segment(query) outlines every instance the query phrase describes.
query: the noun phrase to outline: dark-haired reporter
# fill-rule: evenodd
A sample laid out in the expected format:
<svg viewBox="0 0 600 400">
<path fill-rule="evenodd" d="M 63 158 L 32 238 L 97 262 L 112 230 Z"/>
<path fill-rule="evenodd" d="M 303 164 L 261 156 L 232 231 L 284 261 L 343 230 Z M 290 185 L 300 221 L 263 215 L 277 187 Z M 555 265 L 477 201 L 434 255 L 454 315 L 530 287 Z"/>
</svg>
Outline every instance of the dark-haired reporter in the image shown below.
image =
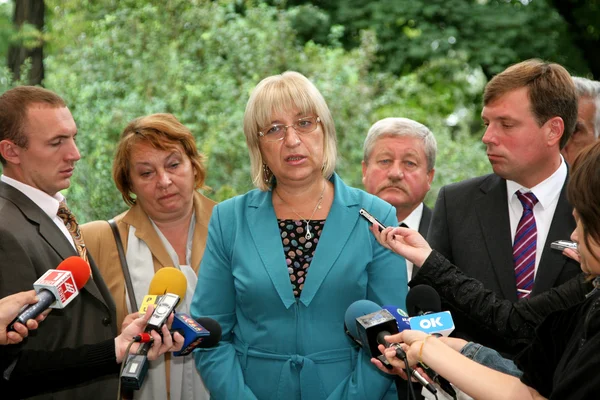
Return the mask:
<svg viewBox="0 0 600 400">
<path fill-rule="evenodd" d="M 573 306 L 550 313 L 537 327 L 529 345 L 516 359 L 516 364 L 524 372 L 520 379 L 484 367 L 464 357 L 438 339 L 417 331 L 407 331 L 385 338 L 391 342 L 403 342 L 411 366 L 421 361 L 425 363 L 473 398 L 500 399 L 526 399 L 530 398 L 571 399 L 596 398 L 600 388 L 600 382 L 596 377 L 600 364 L 600 359 L 597 355 L 600 348 L 600 258 L 600 141 L 581 152 L 574 164 L 567 191 L 569 202 L 573 205 L 576 228 L 570 239 L 578 244 L 582 271 L 591 279 L 594 289 L 585 296 L 584 300 Z M 406 239 L 400 236 L 394 236 L 394 231 L 388 230 L 382 233 L 380 240 L 385 234 L 385 241 L 393 247 Z M 386 354 L 386 358 L 397 368 L 404 366 L 391 352 L 381 346 L 380 350 Z M 384 370 L 379 362 L 378 367 Z"/>
<path fill-rule="evenodd" d="M 515 303 L 499 298 L 493 291 L 486 289 L 481 282 L 468 276 L 439 253 L 431 248 L 425 239 L 416 231 L 404 228 L 394 228 L 389 230 L 398 239 L 393 242 L 386 242 L 387 230 L 376 236 L 381 243 L 420 267 L 418 274 L 409 282 L 408 286 L 427 285 L 433 287 L 441 296 L 443 309 L 450 311 L 456 325 L 464 327 L 472 339 L 486 346 L 491 347 L 506 355 L 514 356 L 529 344 L 535 333 L 535 329 L 546 316 L 552 312 L 572 306 L 582 301 L 593 288 L 592 284 L 583 273 L 557 287 L 532 298 L 521 299 Z"/>
<path fill-rule="evenodd" d="M 22 398 L 75 386 L 95 378 L 106 375 L 117 375 L 129 345 L 133 337 L 143 332 L 147 322 L 154 310 L 152 305 L 144 316 L 129 315 L 127 319 L 133 320 L 116 338 L 90 345 L 54 350 L 22 350 L 13 346 L 0 346 L 0 391 L 3 399 Z M 44 313 L 37 320 L 28 320 L 26 326 L 16 322 L 14 332 L 8 332 L 8 326 L 15 318 L 24 305 L 36 303 L 37 299 L 34 291 L 27 291 L 8 296 L 0 300 L 0 345 L 20 343 L 28 334 L 28 329 L 36 329 L 39 321 L 44 320 Z M 164 341 L 156 331 L 151 332 L 154 343 L 147 355 L 151 361 L 168 351 L 179 351 L 185 339 L 177 332 L 174 336 L 174 342 L 165 323 L 161 330 Z M 129 352 L 134 353 L 138 350 L 139 344 L 133 344 Z"/>
<path fill-rule="evenodd" d="M 422 284 L 432 286 L 441 296 L 443 309 L 451 311 L 455 325 L 463 327 L 473 340 L 497 350 L 506 355 L 514 356 L 528 345 L 533 337 L 537 326 L 551 312 L 572 306 L 581 302 L 593 287 L 591 281 L 583 273 L 559 286 L 532 298 L 524 298 L 514 303 L 500 298 L 492 291 L 485 288 L 481 282 L 468 276 L 438 252 L 432 249 L 424 238 L 416 231 L 404 228 L 391 228 L 381 233 L 377 232 L 376 237 L 380 243 L 406 258 L 420 268 L 418 273 L 409 283 L 410 288 Z M 397 238 L 387 240 L 389 232 Z"/>
</svg>

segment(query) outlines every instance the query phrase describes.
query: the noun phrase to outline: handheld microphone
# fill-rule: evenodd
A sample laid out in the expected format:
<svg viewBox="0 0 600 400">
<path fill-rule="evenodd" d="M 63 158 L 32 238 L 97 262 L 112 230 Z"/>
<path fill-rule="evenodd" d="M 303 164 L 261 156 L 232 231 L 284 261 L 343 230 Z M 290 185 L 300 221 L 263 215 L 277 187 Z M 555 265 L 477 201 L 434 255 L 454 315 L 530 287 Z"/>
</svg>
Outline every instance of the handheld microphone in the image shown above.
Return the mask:
<svg viewBox="0 0 600 400">
<path fill-rule="evenodd" d="M 202 318 L 197 321 L 186 314 L 180 313 L 176 313 L 172 326 L 172 330 L 176 330 L 180 332 L 184 338 L 184 343 L 180 351 L 173 353 L 174 356 L 185 356 L 189 354 L 196 348 L 201 348 L 212 347 L 220 341 L 221 333 L 221 327 L 215 320 L 208 318 Z"/>
<path fill-rule="evenodd" d="M 350 339 L 351 339 L 362 348 L 364 344 L 359 339 L 356 320 L 359 316 L 366 315 L 379 310 L 379 307 L 374 303 L 370 301 L 366 300 L 358 300 L 351 304 L 345 312 L 344 325 L 345 332 Z"/>
<path fill-rule="evenodd" d="M 384 305 L 382 308 L 390 312 L 390 313 L 396 320 L 399 333 L 406 329 L 410 329 L 409 315 L 404 310 L 393 305 Z"/>
<path fill-rule="evenodd" d="M 408 292 L 406 300 L 408 310 L 410 317 L 410 329 L 417 330 L 430 334 L 438 336 L 448 336 L 454 331 L 455 327 L 452 317 L 449 311 L 441 312 L 441 300 L 439 294 L 431 287 L 427 285 L 417 285 Z"/>
<path fill-rule="evenodd" d="M 412 317 L 441 311 L 441 298 L 435 289 L 428 285 L 420 284 L 422 285 L 417 285 L 410 289 L 406 297 L 407 313 Z"/>
<path fill-rule="evenodd" d="M 184 298 L 187 286 L 187 281 L 184 274 L 178 269 L 170 267 L 166 267 L 161 269 L 156 273 L 151 282 L 149 288 L 150 296 L 161 295 L 155 299 L 157 301 L 155 310 L 149 320 L 145 330 L 145 334 L 155 329 L 158 333 L 179 302 L 180 298 Z M 148 363 L 147 354 L 152 345 L 151 341 L 142 344 L 138 350 L 137 354 L 129 355 L 120 377 L 122 387 L 127 390 L 138 390 L 141 388 L 149 367 Z M 170 293 L 169 290 L 173 290 L 178 292 L 178 294 Z"/>
<path fill-rule="evenodd" d="M 396 319 L 399 333 L 405 330 L 411 330 L 409 318 L 407 313 L 402 309 L 392 305 L 387 305 L 382 307 L 389 311 L 392 316 Z M 419 382 L 423 386 L 432 393 L 436 395 L 437 389 L 428 381 L 415 369 L 413 374 Z M 384 343 L 385 339 L 382 337 L 386 335 L 384 333 L 379 340 L 384 346 L 389 347 L 395 348 L 397 353 L 397 357 L 402 359 L 406 356 L 404 351 L 399 344 L 393 343 Z"/>
<path fill-rule="evenodd" d="M 61 262 L 56 269 L 51 269 L 45 272 L 33 285 L 39 299 L 37 303 L 28 306 L 20 312 L 16 319 L 9 325 L 9 330 L 13 330 L 14 323 L 18 322 L 24 324 L 30 319 L 34 319 L 48 308 L 63 309 L 78 295 L 79 291 L 87 282 L 90 276 L 90 266 L 85 260 L 78 256 L 71 256 Z"/>
<path fill-rule="evenodd" d="M 144 298 L 139 309 L 140 314 L 145 314 L 145 313 L 149 304 L 157 305 L 160 300 L 162 295 L 166 293 L 171 293 L 179 296 L 180 300 L 184 298 L 187 290 L 187 280 L 184 275 L 179 269 L 172 267 L 164 267 L 157 271 L 149 285 L 148 293 Z"/>
<path fill-rule="evenodd" d="M 208 335 L 193 334 L 189 336 L 186 331 L 184 335 L 185 339 L 184 345 L 180 351 L 174 353 L 174 356 L 184 356 L 190 354 L 195 348 L 208 348 L 216 346 L 221 339 L 222 331 L 220 324 L 213 319 L 206 317 L 200 317 L 196 321 L 184 314 L 190 320 L 195 322 L 199 327 L 204 329 L 204 332 L 208 332 Z M 177 315 L 172 326 L 175 327 L 178 320 Z"/>
<path fill-rule="evenodd" d="M 210 318 L 203 317 L 196 320 L 192 319 L 189 315 L 182 313 L 176 313 L 170 332 L 172 336 L 177 332 L 181 334 L 184 338 L 184 343 L 181 350 L 172 354 L 175 356 L 184 356 L 190 354 L 195 348 L 208 348 L 216 346 L 220 340 L 222 331 L 218 322 Z M 153 340 L 149 333 L 144 332 L 134 337 L 134 341 L 144 343 L 152 342 Z"/>
<path fill-rule="evenodd" d="M 389 312 L 383 310 L 374 302 L 367 300 L 358 300 L 350 305 L 345 314 L 345 323 L 349 335 L 356 340 L 369 355 L 376 358 L 383 357 L 378 350 L 377 335 L 382 330 L 397 332 L 397 324 Z"/>
<path fill-rule="evenodd" d="M 406 302 L 410 317 L 410 329 L 424 332 L 436 336 L 449 336 L 455 328 L 453 320 L 449 311 L 441 312 L 441 298 L 435 289 L 427 285 L 417 285 L 410 290 L 407 295 Z M 456 393 L 450 382 L 422 363 L 422 367 L 429 376 L 448 394 L 456 399 Z"/>
<path fill-rule="evenodd" d="M 378 344 L 382 344 L 386 347 L 392 346 L 396 351 L 397 357 L 401 359 L 406 359 L 406 354 L 399 344 L 391 344 L 383 340 L 384 336 L 399 333 L 397 321 L 388 310 L 382 309 L 375 303 L 367 300 L 360 300 L 351 304 L 348 308 L 345 314 L 345 319 L 346 333 L 373 357 L 381 361 L 386 368 L 391 369 L 392 367 L 387 360 L 378 350 Z M 413 376 L 425 387 L 433 394 L 437 393 L 436 388 L 431 384 L 420 374 L 415 370 L 406 365 L 405 369 L 408 376 Z"/>
</svg>

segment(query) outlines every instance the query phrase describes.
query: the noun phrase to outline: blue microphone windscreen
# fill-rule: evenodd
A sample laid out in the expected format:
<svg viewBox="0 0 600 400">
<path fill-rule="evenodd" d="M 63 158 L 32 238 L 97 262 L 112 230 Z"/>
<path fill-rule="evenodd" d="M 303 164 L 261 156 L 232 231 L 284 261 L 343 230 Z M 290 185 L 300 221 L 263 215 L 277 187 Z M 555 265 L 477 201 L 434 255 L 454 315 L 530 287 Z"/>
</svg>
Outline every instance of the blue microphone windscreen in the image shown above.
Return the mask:
<svg viewBox="0 0 600 400">
<path fill-rule="evenodd" d="M 373 302 L 368 300 L 358 300 L 351 304 L 346 311 L 344 320 L 347 329 L 351 336 L 355 339 L 359 337 L 356 325 L 356 318 L 381 310 L 380 306 Z"/>
</svg>

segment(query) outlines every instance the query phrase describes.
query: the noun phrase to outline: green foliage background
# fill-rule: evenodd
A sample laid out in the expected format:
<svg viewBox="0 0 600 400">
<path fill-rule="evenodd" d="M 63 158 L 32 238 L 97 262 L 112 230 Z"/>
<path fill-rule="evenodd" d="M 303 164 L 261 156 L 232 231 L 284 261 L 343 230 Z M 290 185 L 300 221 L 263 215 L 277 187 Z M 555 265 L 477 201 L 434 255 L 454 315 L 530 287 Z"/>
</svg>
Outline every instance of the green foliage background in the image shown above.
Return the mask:
<svg viewBox="0 0 600 400">
<path fill-rule="evenodd" d="M 507 65 L 535 55 L 551 59 L 544 46 L 560 41 L 563 27 L 533 43 L 522 43 L 519 27 L 550 15 L 550 22 L 561 20 L 539 0 L 527 6 L 516 6 L 514 1 L 481 1 L 379 2 L 369 2 L 368 7 L 382 6 L 367 23 L 353 25 L 332 17 L 325 6 L 276 2 L 271 5 L 253 1 L 206 1 L 172 0 L 157 2 L 137 0 L 105 1 L 47 0 L 48 14 L 45 36 L 47 40 L 45 86 L 65 97 L 79 127 L 78 144 L 83 155 L 67 195 L 81 221 L 110 218 L 126 208 L 110 177 L 114 147 L 123 128 L 135 117 L 156 112 L 171 112 L 194 131 L 199 148 L 208 158 L 207 195 L 219 201 L 251 189 L 248 156 L 242 129 L 243 113 L 250 91 L 262 78 L 288 70 L 297 70 L 312 80 L 325 96 L 336 121 L 340 159 L 336 170 L 349 185 L 361 187 L 362 142 L 371 123 L 388 116 L 410 117 L 429 126 L 437 137 L 439 150 L 434 186 L 426 201 L 432 206 L 440 186 L 491 171 L 480 138 L 483 131 L 479 119 L 481 94 L 489 73 L 495 73 Z M 406 29 L 392 41 L 384 27 L 391 16 Z M 7 71 L 0 72 L 0 91 L 13 85 Z M 505 31 L 498 23 L 487 28 L 495 16 L 512 28 Z M 570 61 L 585 73 L 576 51 Z M 441 19 L 446 12 L 446 28 L 435 28 L 435 21 Z M 349 12 L 353 2 L 337 2 Z M 457 40 L 455 47 L 447 41 L 451 32 Z M 440 41 L 435 49 L 431 47 L 436 33 Z"/>
<path fill-rule="evenodd" d="M 305 7 L 298 32 L 301 37 L 327 43 L 325 32 L 329 26 L 338 24 L 346 27 L 341 41 L 347 49 L 358 45 L 361 31 L 367 29 L 376 30 L 380 44 L 376 63 L 379 68 L 399 74 L 409 73 L 429 60 L 455 56 L 458 52 L 472 66 L 481 67 L 488 78 L 505 69 L 509 64 L 532 57 L 552 60 L 567 66 L 570 71 L 579 74 L 587 74 L 587 65 L 578 47 L 574 46 L 567 24 L 555 9 L 545 0 L 373 0 L 369 1 L 355 0 L 334 1 L 326 0 L 309 1 L 303 0 L 270 0 L 271 3 L 283 8 L 300 5 Z M 579 19 L 584 20 L 586 15 L 597 15 L 598 5 L 596 0 L 588 2 L 587 8 L 579 10 Z M 593 29 L 595 25 L 589 24 L 588 30 Z"/>
</svg>

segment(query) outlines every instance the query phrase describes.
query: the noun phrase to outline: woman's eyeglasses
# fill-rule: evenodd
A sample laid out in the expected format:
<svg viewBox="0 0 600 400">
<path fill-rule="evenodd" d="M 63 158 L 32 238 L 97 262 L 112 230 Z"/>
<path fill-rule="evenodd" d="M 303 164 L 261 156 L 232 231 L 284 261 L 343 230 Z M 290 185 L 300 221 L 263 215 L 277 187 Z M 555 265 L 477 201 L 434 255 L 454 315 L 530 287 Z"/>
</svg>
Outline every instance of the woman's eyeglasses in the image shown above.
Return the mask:
<svg viewBox="0 0 600 400">
<path fill-rule="evenodd" d="M 278 124 L 273 124 L 266 127 L 259 131 L 259 136 L 268 142 L 273 142 L 283 140 L 288 128 L 293 127 L 298 134 L 306 134 L 315 131 L 320 121 L 320 117 L 305 117 L 299 119 L 290 125 Z"/>
</svg>

